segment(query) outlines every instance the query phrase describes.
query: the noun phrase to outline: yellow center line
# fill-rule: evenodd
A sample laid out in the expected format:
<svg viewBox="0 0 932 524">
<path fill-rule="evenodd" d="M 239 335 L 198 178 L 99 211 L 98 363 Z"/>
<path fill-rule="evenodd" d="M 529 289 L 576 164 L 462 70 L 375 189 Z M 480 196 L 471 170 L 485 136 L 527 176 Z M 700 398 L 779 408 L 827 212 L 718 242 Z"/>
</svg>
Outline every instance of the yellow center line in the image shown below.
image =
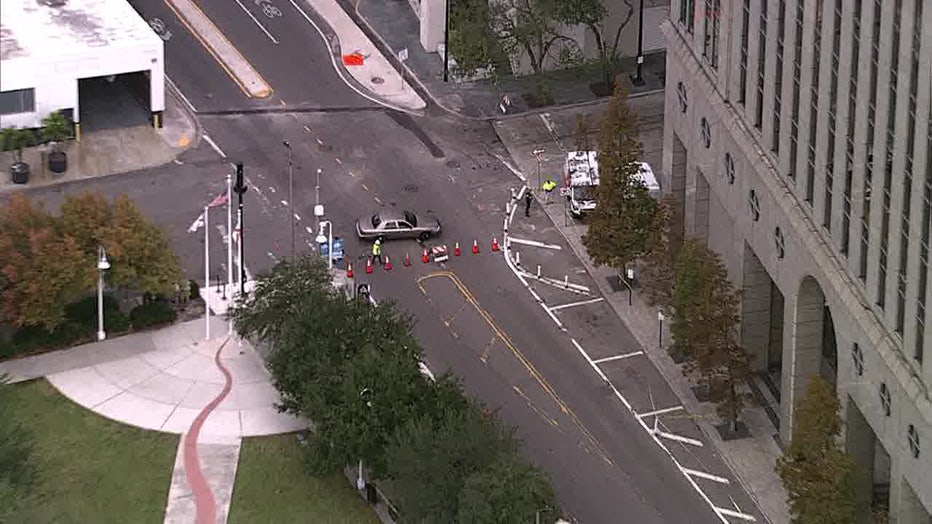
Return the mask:
<svg viewBox="0 0 932 524">
<path fill-rule="evenodd" d="M 559 428 L 559 423 L 542 409 L 537 407 L 530 399 L 517 385 L 513 385 L 513 390 L 525 401 L 528 406 L 540 416 L 553 426 Z"/>
<path fill-rule="evenodd" d="M 438 271 L 418 278 L 417 283 L 423 294 L 427 295 L 422 283 L 427 280 L 440 277 L 448 278 L 483 319 L 490 328 L 522 364 L 526 370 L 538 383 L 560 408 L 562 412 L 571 418 L 574 423 L 594 447 L 599 456 L 610 465 L 614 464 L 595 437 L 549 383 L 514 344 L 506 333 L 502 331 L 485 309 L 481 306 L 458 276 L 450 271 Z"/>
</svg>

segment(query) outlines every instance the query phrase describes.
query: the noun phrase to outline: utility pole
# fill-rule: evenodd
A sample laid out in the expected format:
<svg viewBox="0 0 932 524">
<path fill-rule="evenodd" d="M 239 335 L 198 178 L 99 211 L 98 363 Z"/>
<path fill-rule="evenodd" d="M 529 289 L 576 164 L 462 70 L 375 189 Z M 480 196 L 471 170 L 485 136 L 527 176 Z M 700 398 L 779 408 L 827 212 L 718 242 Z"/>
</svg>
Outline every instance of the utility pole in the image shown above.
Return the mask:
<svg viewBox="0 0 932 524">
<path fill-rule="evenodd" d="M 292 150 L 289 141 L 283 141 L 283 144 L 286 148 L 288 152 L 288 168 L 289 190 L 289 200 L 291 207 L 291 254 L 292 262 L 293 264 L 295 259 L 296 229 L 296 207 L 294 199 L 293 170 Z"/>
<path fill-rule="evenodd" d="M 240 294 L 246 296 L 245 286 L 246 278 L 244 248 L 244 224 L 243 195 L 248 189 L 244 181 L 244 167 L 242 162 L 236 162 L 236 183 L 233 189 L 238 195 L 238 206 L 237 213 L 239 228 L 239 254 L 240 262 L 239 266 L 240 278 Z"/>
</svg>

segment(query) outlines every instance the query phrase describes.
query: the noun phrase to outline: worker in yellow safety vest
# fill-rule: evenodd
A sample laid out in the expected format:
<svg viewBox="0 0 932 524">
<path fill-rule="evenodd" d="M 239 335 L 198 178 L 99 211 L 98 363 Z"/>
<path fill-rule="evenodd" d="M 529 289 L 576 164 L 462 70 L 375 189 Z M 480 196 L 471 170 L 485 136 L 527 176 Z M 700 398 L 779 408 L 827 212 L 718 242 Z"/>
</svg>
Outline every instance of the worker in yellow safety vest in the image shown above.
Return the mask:
<svg viewBox="0 0 932 524">
<path fill-rule="evenodd" d="M 553 190 L 557 187 L 557 183 L 552 179 L 548 179 L 542 184 L 542 188 L 546 194 L 546 203 L 551 203 L 552 199 L 552 194 Z"/>
<path fill-rule="evenodd" d="M 383 265 L 381 245 L 382 241 L 381 238 L 377 238 L 373 244 L 372 249 L 372 258 L 378 261 L 379 265 Z"/>
</svg>

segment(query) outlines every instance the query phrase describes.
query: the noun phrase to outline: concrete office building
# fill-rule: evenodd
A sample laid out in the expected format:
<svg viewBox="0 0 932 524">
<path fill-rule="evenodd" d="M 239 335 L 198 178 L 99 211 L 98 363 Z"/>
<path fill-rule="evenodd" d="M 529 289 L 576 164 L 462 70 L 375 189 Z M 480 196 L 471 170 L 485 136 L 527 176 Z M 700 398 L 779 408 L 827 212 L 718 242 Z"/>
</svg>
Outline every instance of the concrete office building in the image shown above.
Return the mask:
<svg viewBox="0 0 932 524">
<path fill-rule="evenodd" d="M 164 79 L 164 42 L 126 0 L 3 0 L 0 4 L 0 126 L 38 128 L 42 119 L 53 111 L 61 111 L 76 123 L 76 131 L 110 127 L 127 127 L 151 122 L 158 127 L 165 106 Z"/>
<path fill-rule="evenodd" d="M 667 41 L 667 81 L 663 179 L 665 192 L 676 197 L 686 234 L 703 239 L 722 256 L 736 284 L 743 289 L 742 342 L 753 357 L 759 396 L 772 403 L 771 415 L 783 443 L 788 442 L 793 424 L 792 404 L 804 393 L 809 377 L 820 374 L 836 385 L 845 421 L 844 446 L 870 476 L 861 489 L 896 523 L 929 523 L 932 504 L 932 326 L 929 243 L 932 220 L 932 3 L 927 0 L 672 0 L 670 19 L 661 26 Z"/>
</svg>

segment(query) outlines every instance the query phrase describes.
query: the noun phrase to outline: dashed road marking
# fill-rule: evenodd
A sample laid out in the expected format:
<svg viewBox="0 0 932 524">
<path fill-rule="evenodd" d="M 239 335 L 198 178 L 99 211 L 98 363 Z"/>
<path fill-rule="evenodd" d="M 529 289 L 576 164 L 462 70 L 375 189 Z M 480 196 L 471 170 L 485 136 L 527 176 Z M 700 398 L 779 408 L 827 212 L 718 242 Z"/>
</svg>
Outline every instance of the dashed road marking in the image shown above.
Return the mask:
<svg viewBox="0 0 932 524">
<path fill-rule="evenodd" d="M 362 183 L 361 186 L 365 191 L 369 191 L 369 187 L 364 183 Z"/>
<path fill-rule="evenodd" d="M 312 131 L 310 127 L 306 125 L 304 125 L 303 128 L 305 132 L 309 134 L 313 132 Z"/>
<path fill-rule="evenodd" d="M 716 475 L 684 467 L 683 471 L 688 474 L 697 477 L 727 485 L 730 484 L 729 479 Z"/>
<path fill-rule="evenodd" d="M 282 206 L 287 207 L 288 207 L 289 204 L 287 200 L 281 200 L 280 202 Z"/>
<path fill-rule="evenodd" d="M 343 163 L 340 158 L 335 158 L 335 162 L 339 165 L 343 165 L 341 164 Z"/>
<path fill-rule="evenodd" d="M 378 198 L 380 197 L 374 196 L 374 200 L 379 204 L 381 205 L 384 203 Z"/>
</svg>

